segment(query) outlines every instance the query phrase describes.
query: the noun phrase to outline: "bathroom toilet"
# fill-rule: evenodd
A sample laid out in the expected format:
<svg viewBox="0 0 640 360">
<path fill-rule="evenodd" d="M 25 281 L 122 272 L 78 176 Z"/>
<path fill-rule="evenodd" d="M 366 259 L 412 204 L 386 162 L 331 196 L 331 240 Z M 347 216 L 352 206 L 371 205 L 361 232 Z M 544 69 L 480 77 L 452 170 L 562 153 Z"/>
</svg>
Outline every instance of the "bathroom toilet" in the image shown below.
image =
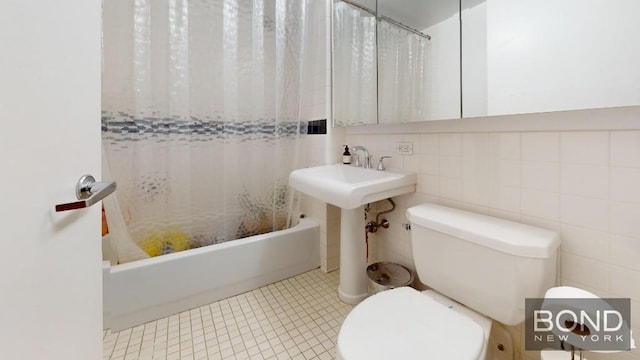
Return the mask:
<svg viewBox="0 0 640 360">
<path fill-rule="evenodd" d="M 418 359 L 474 360 L 485 359 L 492 319 L 507 325 L 515 325 L 524 321 L 524 298 L 544 297 L 545 290 L 555 285 L 556 269 L 556 253 L 560 242 L 557 233 L 531 226 L 432 204 L 423 204 L 407 209 L 407 217 L 411 225 L 411 239 L 415 267 L 419 280 L 431 289 L 424 292 L 405 287 L 384 291 L 365 299 L 348 314 L 339 332 L 336 350 L 338 359 L 345 360 L 401 359 L 405 360 Z"/>
</svg>

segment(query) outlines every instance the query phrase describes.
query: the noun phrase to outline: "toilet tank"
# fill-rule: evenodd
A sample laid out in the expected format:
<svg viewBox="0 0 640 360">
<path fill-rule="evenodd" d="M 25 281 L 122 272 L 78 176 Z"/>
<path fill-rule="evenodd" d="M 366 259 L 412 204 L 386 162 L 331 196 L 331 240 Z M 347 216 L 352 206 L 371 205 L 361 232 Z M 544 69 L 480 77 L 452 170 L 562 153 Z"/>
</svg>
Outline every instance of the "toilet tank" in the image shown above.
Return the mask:
<svg viewBox="0 0 640 360">
<path fill-rule="evenodd" d="M 429 287 L 455 300 L 476 311 L 507 325 L 515 325 L 524 321 L 525 298 L 542 298 L 548 288 L 555 286 L 557 261 L 557 251 L 560 241 L 557 233 L 532 226 L 433 204 L 423 204 L 407 209 L 407 217 L 411 224 L 411 242 L 416 271 L 420 281 Z"/>
</svg>

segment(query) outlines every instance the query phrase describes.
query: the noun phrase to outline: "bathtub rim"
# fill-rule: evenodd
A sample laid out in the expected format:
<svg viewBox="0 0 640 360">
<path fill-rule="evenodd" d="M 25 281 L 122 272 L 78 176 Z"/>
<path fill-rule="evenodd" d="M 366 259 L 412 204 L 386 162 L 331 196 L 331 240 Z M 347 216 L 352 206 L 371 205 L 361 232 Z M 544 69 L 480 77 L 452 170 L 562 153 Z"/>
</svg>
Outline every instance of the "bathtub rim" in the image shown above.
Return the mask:
<svg viewBox="0 0 640 360">
<path fill-rule="evenodd" d="M 298 232 L 317 226 L 317 222 L 308 218 L 300 218 L 297 224 L 289 228 L 238 239 L 226 241 L 222 243 L 214 244 L 172 253 L 147 258 L 120 264 L 113 264 L 109 259 L 103 259 L 103 261 L 108 261 L 112 272 L 124 271 L 141 267 L 159 262 L 176 260 L 191 256 L 208 252 L 213 250 L 213 248 L 221 250 L 225 248 L 247 244 L 260 241 L 278 234 L 286 234 Z M 102 238 L 111 236 L 109 233 Z"/>
</svg>

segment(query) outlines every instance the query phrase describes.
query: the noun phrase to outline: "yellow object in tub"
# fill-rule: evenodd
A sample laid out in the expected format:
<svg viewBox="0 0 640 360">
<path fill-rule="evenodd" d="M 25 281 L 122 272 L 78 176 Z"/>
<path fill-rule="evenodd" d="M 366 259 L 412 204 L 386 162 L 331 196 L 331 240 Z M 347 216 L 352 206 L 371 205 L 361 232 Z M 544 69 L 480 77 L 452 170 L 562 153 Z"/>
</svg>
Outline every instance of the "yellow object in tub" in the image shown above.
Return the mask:
<svg viewBox="0 0 640 360">
<path fill-rule="evenodd" d="M 158 234 L 152 234 L 148 236 L 140 243 L 140 247 L 150 256 L 153 257 L 165 254 L 186 250 L 190 248 L 189 239 L 188 235 L 179 231 L 169 231 Z"/>
</svg>

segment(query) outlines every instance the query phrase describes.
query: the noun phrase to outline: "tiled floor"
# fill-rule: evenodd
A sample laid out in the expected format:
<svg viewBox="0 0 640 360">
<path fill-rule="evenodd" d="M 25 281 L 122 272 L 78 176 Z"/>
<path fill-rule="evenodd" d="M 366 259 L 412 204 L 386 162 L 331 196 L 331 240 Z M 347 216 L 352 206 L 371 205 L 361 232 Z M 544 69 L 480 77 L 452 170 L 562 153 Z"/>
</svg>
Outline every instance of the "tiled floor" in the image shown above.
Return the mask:
<svg viewBox="0 0 640 360">
<path fill-rule="evenodd" d="M 119 360 L 152 360 L 248 359 L 335 359 L 335 344 L 340 326 L 352 306 L 343 303 L 337 298 L 338 272 L 326 274 L 318 269 L 240 295 L 129 329 L 113 333 L 108 330 L 104 333 L 104 359 Z"/>
</svg>

